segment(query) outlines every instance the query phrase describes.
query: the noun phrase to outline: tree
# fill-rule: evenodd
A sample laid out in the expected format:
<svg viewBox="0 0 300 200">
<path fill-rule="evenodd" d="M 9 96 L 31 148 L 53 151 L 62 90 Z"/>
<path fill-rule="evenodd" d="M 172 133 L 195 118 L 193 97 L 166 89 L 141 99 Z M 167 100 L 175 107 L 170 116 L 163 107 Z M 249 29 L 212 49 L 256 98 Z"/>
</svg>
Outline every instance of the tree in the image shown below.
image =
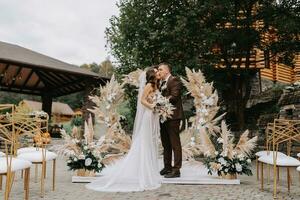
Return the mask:
<svg viewBox="0 0 300 200">
<path fill-rule="evenodd" d="M 112 63 L 109 58 L 106 58 L 106 60 L 100 63 L 102 64 L 99 65 L 99 69 L 98 73 L 103 76 L 105 77 L 109 77 L 109 78 L 113 75 L 114 71 L 114 67 Z"/>
<path fill-rule="evenodd" d="M 260 0 L 178 0 L 171 1 L 163 0 L 121 0 L 119 4 L 120 13 L 119 17 L 113 16 L 110 21 L 111 25 L 106 31 L 108 42 L 113 54 L 118 60 L 120 67 L 116 70 L 120 74 L 125 74 L 139 67 L 145 67 L 165 61 L 169 62 L 174 68 L 174 73 L 178 75 L 184 75 L 184 66 L 203 70 L 208 78 L 214 82 L 216 87 L 220 92 L 228 112 L 233 114 L 241 130 L 244 126 L 244 110 L 250 94 L 251 88 L 250 80 L 259 70 L 251 67 L 258 61 L 252 59 L 255 51 L 259 49 L 265 53 L 266 63 L 271 59 L 276 59 L 280 61 L 291 61 L 295 52 L 299 52 L 299 4 L 297 0 L 276 1 Z M 274 36 L 273 40 L 267 39 Z M 282 59 L 277 59 L 278 55 Z"/>
</svg>

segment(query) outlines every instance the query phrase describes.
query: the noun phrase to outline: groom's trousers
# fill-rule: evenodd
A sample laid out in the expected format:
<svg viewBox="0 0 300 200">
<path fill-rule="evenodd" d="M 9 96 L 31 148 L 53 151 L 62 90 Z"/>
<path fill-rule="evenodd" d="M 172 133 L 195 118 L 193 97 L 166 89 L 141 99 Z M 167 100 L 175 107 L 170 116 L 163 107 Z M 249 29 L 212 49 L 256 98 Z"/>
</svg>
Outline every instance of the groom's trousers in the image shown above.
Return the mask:
<svg viewBox="0 0 300 200">
<path fill-rule="evenodd" d="M 164 163 L 164 167 L 167 169 L 172 169 L 172 150 L 174 153 L 174 164 L 173 169 L 176 170 L 180 170 L 180 169 L 182 165 L 182 150 L 179 133 L 180 135 L 180 124 L 181 120 L 167 120 L 167 121 L 161 124 L 161 138 L 163 149 Z"/>
</svg>

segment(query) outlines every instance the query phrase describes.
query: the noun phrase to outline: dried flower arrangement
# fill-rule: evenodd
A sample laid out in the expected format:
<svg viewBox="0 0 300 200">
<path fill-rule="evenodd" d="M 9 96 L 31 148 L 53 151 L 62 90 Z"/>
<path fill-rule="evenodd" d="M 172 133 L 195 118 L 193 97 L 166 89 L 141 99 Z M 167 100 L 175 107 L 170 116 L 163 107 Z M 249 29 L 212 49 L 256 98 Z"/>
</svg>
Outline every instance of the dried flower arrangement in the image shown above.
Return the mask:
<svg viewBox="0 0 300 200">
<path fill-rule="evenodd" d="M 113 75 L 110 81 L 104 87 L 100 86 L 99 91 L 99 95 L 90 96 L 91 101 L 95 103 L 96 106 L 88 110 L 95 114 L 95 118 L 99 124 L 103 124 L 108 128 L 104 136 L 101 137 L 97 143 L 98 147 L 98 151 L 105 154 L 105 156 L 103 159 L 103 163 L 108 164 L 128 152 L 131 144 L 131 139 L 129 135 L 126 135 L 125 131 L 122 128 L 120 121 L 123 117 L 118 113 L 117 109 L 120 104 L 123 100 L 124 94 L 124 90 L 122 85 L 118 83 L 118 82 Z"/>
<path fill-rule="evenodd" d="M 194 99 L 194 105 L 196 109 L 195 116 L 189 121 L 193 124 L 190 128 L 186 128 L 183 138 L 185 137 L 185 142 L 183 145 L 183 151 L 189 155 L 185 157 L 191 159 L 196 155 L 203 153 L 205 157 L 205 162 L 204 162 L 208 169 L 208 173 L 210 174 L 214 171 L 218 173 L 218 175 L 235 174 L 240 174 L 244 173 L 248 175 L 252 174 L 250 167 L 251 160 L 249 158 L 251 152 L 256 144 L 257 136 L 249 140 L 248 133 L 250 132 L 246 131 L 242 135 L 237 145 L 234 145 L 233 136 L 228 129 L 224 119 L 222 122 L 220 128 L 219 123 L 225 114 L 225 113 L 217 117 L 216 116 L 219 110 L 218 101 L 218 96 L 217 91 L 213 88 L 213 84 L 205 82 L 205 78 L 200 70 L 196 72 L 186 68 L 187 80 L 183 79 L 182 80 L 188 91 Z M 187 136 L 191 136 L 191 142 L 187 143 Z M 215 145 L 213 141 L 217 141 Z"/>
<path fill-rule="evenodd" d="M 251 166 L 251 161 L 250 157 L 251 152 L 254 148 L 256 146 L 257 136 L 250 139 L 248 136 L 250 132 L 247 130 L 242 134 L 237 144 L 234 144 L 234 138 L 227 126 L 225 122 L 226 121 L 222 121 L 221 126 L 221 131 L 214 136 L 217 140 L 217 144 L 215 146 L 211 141 L 207 140 L 205 143 L 207 144 L 207 148 L 203 147 L 205 151 L 206 159 L 205 157 L 204 163 L 208 169 L 208 173 L 212 175 L 212 172 L 216 172 L 219 176 L 224 175 L 231 174 L 229 175 L 241 174 L 252 175 Z"/>
<path fill-rule="evenodd" d="M 78 171 L 82 170 L 91 172 L 100 172 L 105 166 L 103 162 L 103 158 L 105 154 L 98 151 L 98 145 L 93 141 L 93 137 L 94 133 L 91 116 L 86 124 L 87 127 L 84 134 L 83 139 L 78 138 L 77 127 L 73 128 L 71 135 L 67 134 L 62 128 L 61 134 L 65 142 L 64 145 L 56 146 L 55 149 L 59 154 L 64 155 L 68 157 L 67 161 L 67 165 L 70 170 Z M 91 173 L 89 174 L 95 174 Z"/>
</svg>

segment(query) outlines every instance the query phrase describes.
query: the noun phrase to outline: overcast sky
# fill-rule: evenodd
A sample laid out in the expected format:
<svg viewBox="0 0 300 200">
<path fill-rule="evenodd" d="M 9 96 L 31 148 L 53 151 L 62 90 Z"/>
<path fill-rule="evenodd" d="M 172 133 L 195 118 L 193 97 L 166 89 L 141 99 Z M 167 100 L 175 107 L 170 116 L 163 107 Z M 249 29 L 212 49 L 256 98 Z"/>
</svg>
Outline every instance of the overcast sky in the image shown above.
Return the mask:
<svg viewBox="0 0 300 200">
<path fill-rule="evenodd" d="M 105 48 L 106 41 L 104 32 L 105 28 L 109 26 L 109 20 L 112 15 L 118 15 L 118 10 L 116 4 L 116 0 L 0 0 L 0 41 L 16 44 L 47 55 L 72 64 L 80 65 L 84 63 L 88 63 L 95 62 L 99 63 L 109 56 L 109 52 Z"/>
</svg>

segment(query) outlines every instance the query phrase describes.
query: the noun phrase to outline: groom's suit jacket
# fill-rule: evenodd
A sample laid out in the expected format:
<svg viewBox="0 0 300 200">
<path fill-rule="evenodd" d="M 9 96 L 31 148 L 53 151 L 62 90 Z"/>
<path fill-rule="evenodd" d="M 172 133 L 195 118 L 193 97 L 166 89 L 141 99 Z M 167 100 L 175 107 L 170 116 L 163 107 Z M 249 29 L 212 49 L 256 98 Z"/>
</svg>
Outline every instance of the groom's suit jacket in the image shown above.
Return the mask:
<svg viewBox="0 0 300 200">
<path fill-rule="evenodd" d="M 165 82 L 166 86 L 165 87 L 161 87 L 161 92 L 163 96 L 168 97 L 171 104 L 174 105 L 175 109 L 173 112 L 173 115 L 167 120 L 180 120 L 184 119 L 183 107 L 182 104 L 181 93 L 183 86 L 182 82 L 181 81 L 178 77 L 172 76 L 171 75 L 166 83 Z"/>
</svg>

